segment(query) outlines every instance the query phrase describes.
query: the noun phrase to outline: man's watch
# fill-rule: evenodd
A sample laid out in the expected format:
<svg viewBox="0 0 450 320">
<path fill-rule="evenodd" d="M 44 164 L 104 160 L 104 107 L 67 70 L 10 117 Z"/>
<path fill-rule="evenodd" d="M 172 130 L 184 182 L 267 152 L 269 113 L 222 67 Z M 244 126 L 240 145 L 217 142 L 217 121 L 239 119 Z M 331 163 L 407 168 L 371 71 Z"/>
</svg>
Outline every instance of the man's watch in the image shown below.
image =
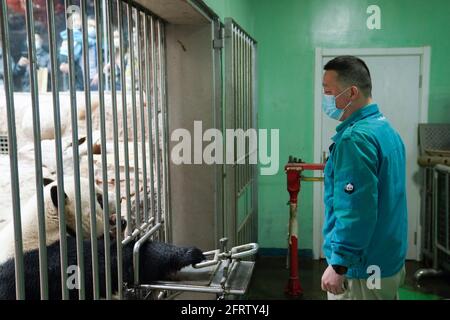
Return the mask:
<svg viewBox="0 0 450 320">
<path fill-rule="evenodd" d="M 341 275 L 345 275 L 347 273 L 348 269 L 347 267 L 339 265 L 332 265 L 332 267 L 337 274 Z"/>
</svg>

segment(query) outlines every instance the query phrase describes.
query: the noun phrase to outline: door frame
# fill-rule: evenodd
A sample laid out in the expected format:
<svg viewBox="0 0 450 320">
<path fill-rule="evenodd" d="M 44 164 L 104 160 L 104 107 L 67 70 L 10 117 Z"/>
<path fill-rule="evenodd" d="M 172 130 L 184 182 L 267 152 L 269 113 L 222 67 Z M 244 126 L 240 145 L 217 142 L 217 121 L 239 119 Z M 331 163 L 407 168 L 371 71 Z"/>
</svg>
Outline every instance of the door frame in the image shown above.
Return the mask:
<svg viewBox="0 0 450 320">
<path fill-rule="evenodd" d="M 422 80 L 421 91 L 419 95 L 419 121 L 422 123 L 428 123 L 429 88 L 431 49 L 428 45 L 423 47 L 389 48 L 341 48 L 337 49 L 327 48 L 315 48 L 314 105 L 314 162 L 319 164 L 322 160 L 322 152 L 321 148 L 322 138 L 322 112 L 321 108 L 322 90 L 322 81 L 323 73 L 322 64 L 323 58 L 342 55 L 369 56 L 419 56 L 421 62 L 420 68 Z M 323 219 L 323 212 L 319 211 L 319 204 L 322 200 L 320 196 L 320 190 L 323 186 L 317 183 L 313 187 L 313 255 L 314 259 L 320 259 L 321 247 L 321 227 Z M 418 262 L 421 258 L 421 249 L 422 245 L 421 240 L 420 209 L 416 219 L 417 246 L 416 259 Z M 421 196 L 417 201 L 418 208 L 422 208 L 421 207 Z"/>
</svg>

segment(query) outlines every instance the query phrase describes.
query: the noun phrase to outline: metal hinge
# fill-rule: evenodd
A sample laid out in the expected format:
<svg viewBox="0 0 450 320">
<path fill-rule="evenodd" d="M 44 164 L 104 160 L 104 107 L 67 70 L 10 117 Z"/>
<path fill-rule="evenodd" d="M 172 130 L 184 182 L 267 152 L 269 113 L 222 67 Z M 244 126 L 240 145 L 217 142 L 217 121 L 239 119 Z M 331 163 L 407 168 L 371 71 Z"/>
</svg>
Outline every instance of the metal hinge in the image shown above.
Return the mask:
<svg viewBox="0 0 450 320">
<path fill-rule="evenodd" d="M 224 30 L 225 29 L 221 28 L 219 30 L 219 37 L 213 40 L 213 48 L 216 49 L 222 49 L 224 46 Z"/>
<path fill-rule="evenodd" d="M 213 48 L 216 49 L 222 49 L 224 45 L 223 44 L 223 39 L 214 39 L 213 42 Z"/>
<path fill-rule="evenodd" d="M 414 232 L 414 244 L 417 245 L 417 232 Z"/>
<path fill-rule="evenodd" d="M 423 77 L 421 74 L 419 77 L 419 87 L 421 90 L 422 86 Z"/>
</svg>

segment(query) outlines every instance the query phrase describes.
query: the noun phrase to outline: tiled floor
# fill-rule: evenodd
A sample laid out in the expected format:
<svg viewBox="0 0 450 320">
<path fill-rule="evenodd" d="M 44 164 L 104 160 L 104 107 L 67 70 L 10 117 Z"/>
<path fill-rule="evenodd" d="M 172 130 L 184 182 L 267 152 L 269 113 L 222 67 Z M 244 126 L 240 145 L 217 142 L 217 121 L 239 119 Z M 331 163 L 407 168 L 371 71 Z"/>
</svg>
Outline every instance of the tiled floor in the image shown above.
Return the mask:
<svg viewBox="0 0 450 320">
<path fill-rule="evenodd" d="M 299 272 L 301 285 L 304 293 L 301 297 L 295 298 L 288 297 L 284 292 L 289 276 L 289 272 L 286 268 L 286 257 L 261 257 L 257 259 L 252 279 L 248 293 L 248 299 L 258 299 L 281 300 L 292 299 L 315 300 L 322 300 L 326 299 L 326 293 L 321 291 L 320 284 L 321 277 L 326 265 L 324 260 L 319 261 L 308 259 L 301 259 L 299 263 Z M 414 279 L 414 273 L 422 267 L 419 263 L 408 261 L 406 265 L 407 276 L 404 284 L 399 291 L 401 300 L 421 300 L 444 299 L 450 299 L 450 276 L 448 275 L 437 278 L 422 278 L 419 288 Z"/>
</svg>

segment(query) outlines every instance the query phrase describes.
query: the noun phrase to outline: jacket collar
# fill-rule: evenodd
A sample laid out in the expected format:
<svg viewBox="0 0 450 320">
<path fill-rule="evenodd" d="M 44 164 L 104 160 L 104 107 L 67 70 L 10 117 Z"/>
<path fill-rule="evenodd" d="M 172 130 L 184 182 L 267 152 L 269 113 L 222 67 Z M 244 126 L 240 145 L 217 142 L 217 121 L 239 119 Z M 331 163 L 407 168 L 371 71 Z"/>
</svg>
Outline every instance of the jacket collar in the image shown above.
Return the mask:
<svg viewBox="0 0 450 320">
<path fill-rule="evenodd" d="M 363 107 L 351 114 L 349 118 L 348 118 L 337 126 L 336 129 L 336 135 L 332 137 L 332 141 L 336 142 L 345 130 L 347 128 L 355 123 L 359 121 L 375 114 L 379 113 L 379 109 L 377 104 L 376 103 L 372 103 Z"/>
</svg>

